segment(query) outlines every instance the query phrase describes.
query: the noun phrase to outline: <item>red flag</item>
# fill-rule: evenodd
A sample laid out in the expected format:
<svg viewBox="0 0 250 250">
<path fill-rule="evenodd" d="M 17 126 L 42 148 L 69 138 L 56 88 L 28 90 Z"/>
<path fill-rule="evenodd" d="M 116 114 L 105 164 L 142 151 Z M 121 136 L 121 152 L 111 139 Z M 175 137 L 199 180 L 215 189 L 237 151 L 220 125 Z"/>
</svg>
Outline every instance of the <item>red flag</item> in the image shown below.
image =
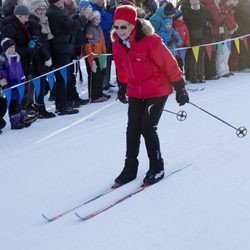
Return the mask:
<svg viewBox="0 0 250 250">
<path fill-rule="evenodd" d="M 244 44 L 247 50 L 248 48 L 248 37 L 243 37 L 242 39 Z"/>
<path fill-rule="evenodd" d="M 205 46 L 206 51 L 209 58 L 209 60 L 211 60 L 212 54 L 212 45 L 209 45 Z"/>
<path fill-rule="evenodd" d="M 88 55 L 87 60 L 91 69 L 92 72 L 93 61 L 93 57 L 92 53 Z"/>
</svg>

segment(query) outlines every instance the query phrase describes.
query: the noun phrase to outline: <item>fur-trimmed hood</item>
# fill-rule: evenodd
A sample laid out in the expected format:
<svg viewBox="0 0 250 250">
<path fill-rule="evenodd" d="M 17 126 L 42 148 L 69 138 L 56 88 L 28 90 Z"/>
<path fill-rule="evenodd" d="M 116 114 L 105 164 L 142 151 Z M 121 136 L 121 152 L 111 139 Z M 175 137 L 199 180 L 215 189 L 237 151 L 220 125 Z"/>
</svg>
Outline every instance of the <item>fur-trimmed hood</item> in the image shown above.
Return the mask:
<svg viewBox="0 0 250 250">
<path fill-rule="evenodd" d="M 135 29 L 135 42 L 138 42 L 145 37 L 148 37 L 154 34 L 154 29 L 150 22 L 150 21 L 143 19 L 137 19 L 137 21 Z M 119 38 L 114 29 L 111 32 L 111 41 L 113 42 Z"/>
</svg>

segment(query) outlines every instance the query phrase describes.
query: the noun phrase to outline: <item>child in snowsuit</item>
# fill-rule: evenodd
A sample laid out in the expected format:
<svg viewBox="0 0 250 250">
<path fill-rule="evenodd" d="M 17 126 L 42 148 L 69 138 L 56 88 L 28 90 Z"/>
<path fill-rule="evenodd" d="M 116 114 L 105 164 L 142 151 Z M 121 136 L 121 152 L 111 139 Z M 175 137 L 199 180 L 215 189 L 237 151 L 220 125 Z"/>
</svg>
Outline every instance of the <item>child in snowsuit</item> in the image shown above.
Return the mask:
<svg viewBox="0 0 250 250">
<path fill-rule="evenodd" d="M 15 50 L 15 41 L 9 38 L 5 38 L 1 41 L 1 45 L 3 52 L 0 56 L 0 61 L 1 65 L 0 69 L 1 81 L 6 81 L 5 87 L 12 87 L 20 83 L 25 81 L 25 78 L 19 55 Z M 31 124 L 25 123 L 23 119 L 25 114 L 25 111 L 21 109 L 21 102 L 18 90 L 16 87 L 11 90 L 11 99 L 9 109 L 9 114 L 11 129 L 21 129 Z"/>
<path fill-rule="evenodd" d="M 163 40 L 164 43 L 168 48 L 176 59 L 178 55 L 177 49 L 176 51 L 175 49 L 182 44 L 182 40 L 178 32 L 175 31 L 173 27 L 173 22 L 171 18 L 166 18 L 162 23 L 159 34 Z"/>
</svg>

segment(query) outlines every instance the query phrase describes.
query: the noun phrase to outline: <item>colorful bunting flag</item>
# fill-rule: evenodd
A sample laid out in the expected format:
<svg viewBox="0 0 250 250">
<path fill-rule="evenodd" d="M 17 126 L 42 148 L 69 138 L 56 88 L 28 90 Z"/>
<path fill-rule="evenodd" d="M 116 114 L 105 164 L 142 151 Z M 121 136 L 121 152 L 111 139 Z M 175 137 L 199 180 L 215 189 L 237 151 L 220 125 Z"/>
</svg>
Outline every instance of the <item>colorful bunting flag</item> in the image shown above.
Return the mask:
<svg viewBox="0 0 250 250">
<path fill-rule="evenodd" d="M 185 63 L 185 58 L 187 50 L 188 49 L 181 49 L 180 51 L 179 49 L 179 53 L 182 59 L 183 63 Z"/>
<path fill-rule="evenodd" d="M 40 76 L 39 78 L 33 79 L 32 82 L 34 86 L 36 95 L 36 97 L 38 97 L 40 93 L 40 87 L 41 85 L 40 80 Z"/>
<path fill-rule="evenodd" d="M 242 39 L 243 41 L 244 46 L 245 44 L 246 49 L 248 49 L 248 37 L 243 37 Z"/>
<path fill-rule="evenodd" d="M 230 54 L 231 54 L 232 50 L 231 45 L 231 41 L 227 41 L 226 44 Z"/>
<path fill-rule="evenodd" d="M 60 69 L 60 72 L 64 80 L 65 84 L 66 87 L 68 83 L 68 82 L 67 67 L 63 67 L 65 68 Z"/>
<path fill-rule="evenodd" d="M 239 54 L 240 52 L 240 47 L 239 42 L 239 38 L 236 38 L 234 41 L 236 48 L 238 52 Z"/>
<path fill-rule="evenodd" d="M 212 45 L 209 45 L 205 46 L 205 49 L 207 53 L 209 60 L 211 61 L 212 56 L 212 52 L 213 48 Z"/>
<path fill-rule="evenodd" d="M 7 107 L 9 108 L 10 103 L 11 99 L 11 90 L 12 92 L 11 88 L 6 88 L 8 89 L 4 89 L 3 92 L 6 98 L 7 102 Z"/>
<path fill-rule="evenodd" d="M 93 56 L 91 53 L 87 58 L 87 60 L 91 69 L 92 72 L 93 64 Z"/>
<path fill-rule="evenodd" d="M 199 53 L 200 47 L 199 46 L 195 46 L 193 48 L 192 46 L 192 50 L 197 64 L 198 60 Z"/>
<path fill-rule="evenodd" d="M 98 58 L 100 66 L 101 72 L 105 67 L 106 69 L 107 63 L 107 55 L 99 54 L 98 53 Z"/>
<path fill-rule="evenodd" d="M 25 89 L 25 84 L 22 84 L 17 87 L 19 94 L 19 103 L 21 103 L 24 97 Z"/>
</svg>

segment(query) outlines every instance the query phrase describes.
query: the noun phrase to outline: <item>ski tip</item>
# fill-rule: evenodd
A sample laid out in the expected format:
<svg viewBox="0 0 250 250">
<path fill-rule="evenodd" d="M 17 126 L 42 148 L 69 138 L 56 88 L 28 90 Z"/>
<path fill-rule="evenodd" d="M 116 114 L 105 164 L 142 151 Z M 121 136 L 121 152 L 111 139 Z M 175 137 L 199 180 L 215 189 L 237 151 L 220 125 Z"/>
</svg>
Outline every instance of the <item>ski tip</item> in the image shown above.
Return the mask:
<svg viewBox="0 0 250 250">
<path fill-rule="evenodd" d="M 85 221 L 89 219 L 87 217 L 83 217 L 76 212 L 75 213 L 75 214 L 77 217 L 78 218 L 82 221 Z"/>
<path fill-rule="evenodd" d="M 53 221 L 53 220 L 49 218 L 44 214 L 42 214 L 42 217 L 47 221 L 45 222 L 49 222 Z"/>
</svg>

